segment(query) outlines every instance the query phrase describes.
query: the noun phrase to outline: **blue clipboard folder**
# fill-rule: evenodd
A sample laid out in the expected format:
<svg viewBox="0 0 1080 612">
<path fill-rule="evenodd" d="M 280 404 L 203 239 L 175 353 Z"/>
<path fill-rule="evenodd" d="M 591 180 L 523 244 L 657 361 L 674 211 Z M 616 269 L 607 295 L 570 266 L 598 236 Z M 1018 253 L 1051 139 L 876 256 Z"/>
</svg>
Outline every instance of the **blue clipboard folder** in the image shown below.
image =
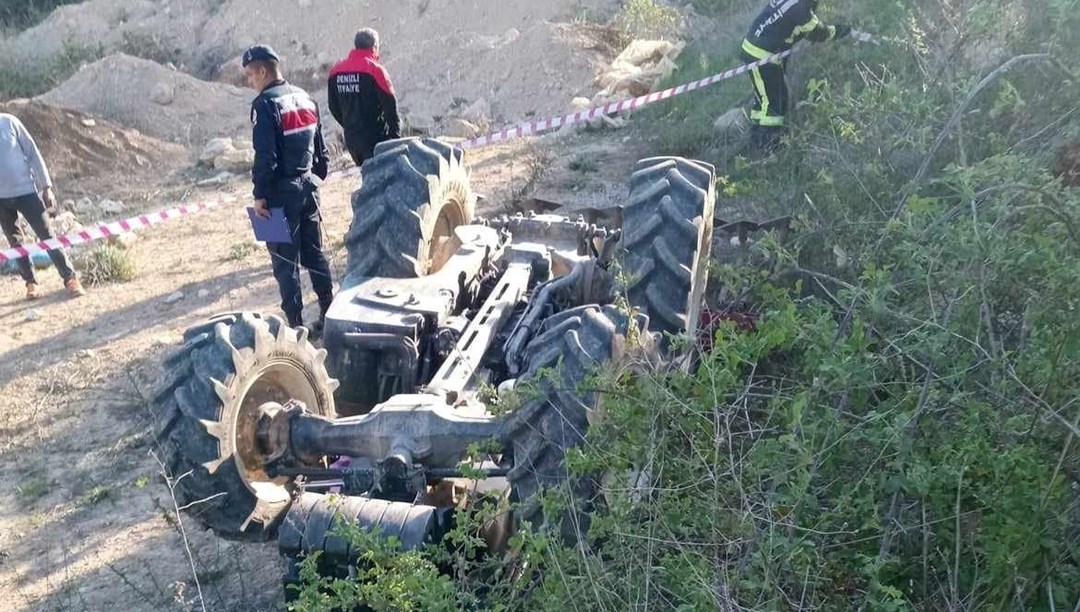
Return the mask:
<svg viewBox="0 0 1080 612">
<path fill-rule="evenodd" d="M 269 209 L 271 214 L 270 219 L 264 219 L 256 215 L 253 207 L 247 207 L 247 211 L 254 233 L 256 240 L 266 243 L 292 243 L 291 233 L 284 213 L 284 209 L 279 207 Z"/>
</svg>

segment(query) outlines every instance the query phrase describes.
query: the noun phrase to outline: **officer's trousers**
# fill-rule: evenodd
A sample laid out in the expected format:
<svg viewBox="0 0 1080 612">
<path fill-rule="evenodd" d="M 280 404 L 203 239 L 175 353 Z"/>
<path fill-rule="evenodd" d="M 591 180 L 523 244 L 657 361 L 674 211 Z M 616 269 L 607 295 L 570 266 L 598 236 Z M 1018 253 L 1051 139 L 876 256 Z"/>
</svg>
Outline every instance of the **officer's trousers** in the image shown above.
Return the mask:
<svg viewBox="0 0 1080 612">
<path fill-rule="evenodd" d="M 271 256 L 273 273 L 278 285 L 282 301 L 281 306 L 291 327 L 303 324 L 302 314 L 303 306 L 300 273 L 301 266 L 308 270 L 314 291 L 318 298 L 321 311 L 324 315 L 333 299 L 333 281 L 329 263 L 322 250 L 321 210 L 317 188 L 307 178 L 280 182 L 275 196 L 268 201 L 270 207 L 284 207 L 292 239 L 292 243 L 268 243 L 267 247 Z"/>
</svg>

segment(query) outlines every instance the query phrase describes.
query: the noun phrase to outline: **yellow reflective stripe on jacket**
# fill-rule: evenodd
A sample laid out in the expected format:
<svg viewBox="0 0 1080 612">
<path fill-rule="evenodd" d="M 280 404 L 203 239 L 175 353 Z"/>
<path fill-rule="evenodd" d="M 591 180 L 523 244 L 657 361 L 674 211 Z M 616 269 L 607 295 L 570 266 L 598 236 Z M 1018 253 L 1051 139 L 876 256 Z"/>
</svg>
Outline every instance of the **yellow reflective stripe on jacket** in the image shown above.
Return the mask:
<svg viewBox="0 0 1080 612">
<path fill-rule="evenodd" d="M 772 52 L 761 48 L 755 45 L 747 39 L 744 39 L 742 46 L 742 50 L 758 60 L 764 59 L 769 56 L 775 54 Z"/>
<path fill-rule="evenodd" d="M 811 32 L 820 26 L 821 22 L 815 13 L 811 13 L 810 20 L 794 29 L 792 36 L 785 41 L 788 43 L 793 43 L 800 38 Z"/>
<path fill-rule="evenodd" d="M 777 127 L 785 125 L 785 118 L 782 116 L 774 116 L 762 115 L 758 121 L 758 125 L 768 127 Z"/>
</svg>

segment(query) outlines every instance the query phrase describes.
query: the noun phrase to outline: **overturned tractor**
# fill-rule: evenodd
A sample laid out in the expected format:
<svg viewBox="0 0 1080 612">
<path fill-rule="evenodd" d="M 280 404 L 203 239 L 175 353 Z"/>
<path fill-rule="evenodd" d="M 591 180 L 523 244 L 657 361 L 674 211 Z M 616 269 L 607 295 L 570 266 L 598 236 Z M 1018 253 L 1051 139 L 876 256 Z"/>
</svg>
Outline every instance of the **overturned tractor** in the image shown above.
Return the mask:
<svg viewBox="0 0 1080 612">
<path fill-rule="evenodd" d="M 348 274 L 328 313 L 321 349 L 313 346 L 305 330 L 289 328 L 277 317 L 246 313 L 222 315 L 185 332 L 184 345 L 167 363 L 173 377 L 157 397 L 159 444 L 168 468 L 180 478 L 175 492 L 201 522 L 225 538 L 259 540 L 277 537 L 282 554 L 292 561 L 319 549 L 328 563 L 345 569 L 358 555 L 332 528 L 342 521 L 396 536 L 406 549 L 440 541 L 455 512 L 440 486 L 463 476 L 463 461 L 510 501 L 506 520 L 486 534 L 492 547 L 499 547 L 522 520 L 541 526 L 540 492 L 569 480 L 563 453 L 583 441 L 598 398 L 580 385 L 597 366 L 672 354 L 693 339 L 701 315 L 713 229 L 714 171 L 710 165 L 679 158 L 651 158 L 637 163 L 618 227 L 603 227 L 546 213 L 479 220 L 461 152 L 435 140 L 405 139 L 382 143 L 363 169 L 363 187 L 353 195 L 353 223 L 347 235 Z M 504 394 L 519 385 L 533 385 L 514 410 L 497 418 L 485 403 L 484 389 Z M 483 461 L 466 456 L 471 445 L 495 441 L 498 450 Z M 334 500 L 315 492 L 320 482 L 338 487 Z"/>
</svg>

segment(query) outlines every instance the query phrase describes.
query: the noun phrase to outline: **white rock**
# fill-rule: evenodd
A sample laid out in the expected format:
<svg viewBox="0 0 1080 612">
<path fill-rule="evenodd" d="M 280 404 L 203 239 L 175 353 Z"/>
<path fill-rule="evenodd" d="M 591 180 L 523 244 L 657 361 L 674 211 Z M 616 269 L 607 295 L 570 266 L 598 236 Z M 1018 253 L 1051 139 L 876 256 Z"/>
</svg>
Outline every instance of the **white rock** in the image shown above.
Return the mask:
<svg viewBox="0 0 1080 612">
<path fill-rule="evenodd" d="M 479 127 L 472 123 L 463 119 L 456 118 L 450 120 L 448 127 L 448 132 L 451 137 L 468 139 L 473 138 L 479 135 L 480 131 Z"/>
<path fill-rule="evenodd" d="M 37 309 L 28 309 L 25 314 L 25 321 L 30 322 L 39 321 L 42 317 L 41 311 Z"/>
<path fill-rule="evenodd" d="M 90 214 L 96 212 L 96 207 L 93 201 L 88 197 L 83 197 L 73 204 L 72 209 L 75 212 L 79 214 Z"/>
<path fill-rule="evenodd" d="M 197 293 L 197 297 L 201 299 L 204 299 L 210 296 L 210 291 L 206 289 L 200 289 Z"/>
<path fill-rule="evenodd" d="M 123 204 L 124 203 L 108 199 L 103 199 L 98 203 L 97 208 L 101 213 L 112 215 L 123 213 L 124 208 Z"/>
<path fill-rule="evenodd" d="M 461 112 L 460 116 L 468 122 L 476 124 L 484 124 L 489 122 L 491 117 L 491 105 L 484 97 L 472 103 Z"/>
<path fill-rule="evenodd" d="M 255 156 L 253 149 L 247 148 L 245 149 L 232 149 L 215 158 L 213 162 L 213 167 L 218 170 L 239 174 L 250 172 L 254 164 Z"/>
<path fill-rule="evenodd" d="M 201 180 L 196 183 L 197 186 L 209 186 L 225 184 L 236 175 L 227 171 L 223 171 L 213 177 Z"/>
<path fill-rule="evenodd" d="M 172 103 L 175 97 L 175 88 L 173 84 L 164 82 L 156 85 L 150 95 L 150 100 L 160 105 L 168 105 Z"/>
<path fill-rule="evenodd" d="M 97 125 L 95 120 L 87 118 L 88 119 L 83 119 L 81 122 L 83 126 L 88 127 L 94 127 Z"/>
<path fill-rule="evenodd" d="M 83 225 L 72 211 L 73 205 L 69 207 L 65 204 L 65 210 L 58 215 L 52 222 L 54 228 L 58 234 L 66 234 L 83 229 Z"/>
<path fill-rule="evenodd" d="M 741 108 L 732 108 L 716 119 L 713 124 L 714 129 L 724 134 L 731 135 L 745 133 L 749 128 L 749 121 L 745 111 Z"/>
<path fill-rule="evenodd" d="M 174 304 L 184 299 L 184 293 L 179 291 L 169 295 L 165 298 L 164 303 L 169 305 Z"/>
<path fill-rule="evenodd" d="M 76 355 L 78 359 L 90 359 L 96 357 L 96 352 L 90 349 L 85 349 L 77 352 Z"/>
<path fill-rule="evenodd" d="M 235 149 L 232 139 L 228 138 L 214 138 L 205 145 L 199 156 L 199 164 L 205 166 L 212 167 L 214 160 L 229 151 Z"/>
<path fill-rule="evenodd" d="M 571 102 L 571 107 L 575 110 L 583 110 L 589 108 L 593 105 L 591 99 L 584 97 L 575 97 Z"/>
</svg>

